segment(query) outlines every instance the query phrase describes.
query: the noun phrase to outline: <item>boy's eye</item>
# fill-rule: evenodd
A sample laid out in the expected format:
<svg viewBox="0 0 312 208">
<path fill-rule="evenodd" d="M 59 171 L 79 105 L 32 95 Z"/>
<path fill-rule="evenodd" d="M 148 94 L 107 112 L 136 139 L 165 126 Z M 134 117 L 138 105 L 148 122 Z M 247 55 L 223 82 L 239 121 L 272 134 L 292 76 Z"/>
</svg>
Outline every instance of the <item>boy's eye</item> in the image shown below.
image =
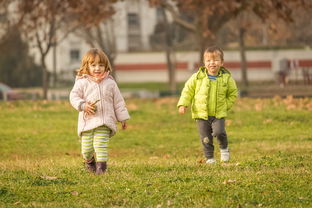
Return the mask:
<svg viewBox="0 0 312 208">
<path fill-rule="evenodd" d="M 220 62 L 222 60 L 206 60 L 206 62 Z"/>
</svg>

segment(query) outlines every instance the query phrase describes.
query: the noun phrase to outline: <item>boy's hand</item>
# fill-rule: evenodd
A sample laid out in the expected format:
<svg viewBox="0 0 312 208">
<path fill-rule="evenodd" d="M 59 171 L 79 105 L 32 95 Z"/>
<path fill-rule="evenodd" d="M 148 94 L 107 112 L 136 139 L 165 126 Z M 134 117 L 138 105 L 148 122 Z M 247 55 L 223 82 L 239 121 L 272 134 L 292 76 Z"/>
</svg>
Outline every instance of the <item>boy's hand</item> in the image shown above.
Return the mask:
<svg viewBox="0 0 312 208">
<path fill-rule="evenodd" d="M 86 102 L 84 108 L 84 112 L 88 115 L 94 115 L 95 113 L 95 106 L 90 102 Z"/>
<path fill-rule="evenodd" d="M 122 124 L 122 128 L 124 131 L 127 127 L 127 125 L 126 121 L 122 121 L 121 124 Z"/>
<path fill-rule="evenodd" d="M 181 106 L 177 109 L 179 110 L 179 114 L 181 114 L 181 115 L 185 113 L 187 108 L 186 106 Z"/>
</svg>

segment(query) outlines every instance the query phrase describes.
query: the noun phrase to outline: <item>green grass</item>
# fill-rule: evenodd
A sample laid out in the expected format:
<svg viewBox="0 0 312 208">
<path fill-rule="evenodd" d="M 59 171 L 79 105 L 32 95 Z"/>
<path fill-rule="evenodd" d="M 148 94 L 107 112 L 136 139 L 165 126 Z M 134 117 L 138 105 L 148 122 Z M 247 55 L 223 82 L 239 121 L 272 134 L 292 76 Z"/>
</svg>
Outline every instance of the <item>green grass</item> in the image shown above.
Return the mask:
<svg viewBox="0 0 312 208">
<path fill-rule="evenodd" d="M 109 158 L 109 169 L 106 175 L 95 176 L 85 171 L 80 153 L 80 144 L 76 132 L 77 112 L 65 101 L 24 101 L 0 103 L 0 207 L 162 207 L 312 207 L 311 171 L 312 162 L 312 99 L 293 99 L 289 97 L 285 99 L 239 99 L 227 120 L 227 129 L 232 158 L 230 163 L 210 165 L 205 164 L 195 124 L 190 118 L 190 112 L 183 116 L 177 115 L 176 98 L 148 99 L 136 99 L 126 100 L 131 117 L 127 131 L 120 130 L 110 141 Z M 219 148 L 216 144 L 215 158 L 219 159 Z"/>
</svg>

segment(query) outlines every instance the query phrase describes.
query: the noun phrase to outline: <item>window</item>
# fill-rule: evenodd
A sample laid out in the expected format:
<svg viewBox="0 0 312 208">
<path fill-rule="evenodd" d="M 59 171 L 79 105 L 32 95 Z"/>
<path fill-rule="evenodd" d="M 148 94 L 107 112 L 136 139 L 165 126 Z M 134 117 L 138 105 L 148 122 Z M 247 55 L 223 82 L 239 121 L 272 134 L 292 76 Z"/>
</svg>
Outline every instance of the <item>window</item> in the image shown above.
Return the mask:
<svg viewBox="0 0 312 208">
<path fill-rule="evenodd" d="M 70 60 L 71 62 L 75 62 L 80 61 L 80 50 L 78 49 L 71 49 L 70 52 Z"/>
<path fill-rule="evenodd" d="M 134 13 L 129 13 L 128 16 L 128 25 L 131 26 L 139 26 L 139 18 L 138 14 Z"/>
<path fill-rule="evenodd" d="M 128 13 L 128 47 L 129 51 L 135 51 L 140 49 L 142 45 L 141 40 L 140 22 L 139 15 L 136 13 Z"/>
<path fill-rule="evenodd" d="M 156 16 L 157 22 L 164 22 L 164 13 L 163 9 L 159 8 L 157 8 L 156 11 Z"/>
</svg>

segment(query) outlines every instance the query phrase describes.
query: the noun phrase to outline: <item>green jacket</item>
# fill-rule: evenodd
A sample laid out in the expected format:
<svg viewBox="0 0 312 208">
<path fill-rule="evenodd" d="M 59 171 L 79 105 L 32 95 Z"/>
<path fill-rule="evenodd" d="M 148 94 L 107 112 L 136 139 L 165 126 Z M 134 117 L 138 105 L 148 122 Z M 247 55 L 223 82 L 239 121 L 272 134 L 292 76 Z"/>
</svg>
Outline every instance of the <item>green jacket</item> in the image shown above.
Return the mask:
<svg viewBox="0 0 312 208">
<path fill-rule="evenodd" d="M 208 120 L 208 94 L 210 85 L 210 81 L 208 77 L 207 70 L 204 66 L 199 68 L 198 72 L 193 74 L 186 83 L 182 91 L 181 96 L 178 102 L 177 106 L 185 106 L 187 107 L 191 105 L 192 115 L 193 120 L 198 118 Z M 221 67 L 217 78 L 216 112 L 216 118 L 223 118 L 227 116 L 227 112 L 232 106 L 238 95 L 238 90 L 236 84 L 234 80 L 231 76 L 230 72 L 223 67 Z"/>
</svg>

